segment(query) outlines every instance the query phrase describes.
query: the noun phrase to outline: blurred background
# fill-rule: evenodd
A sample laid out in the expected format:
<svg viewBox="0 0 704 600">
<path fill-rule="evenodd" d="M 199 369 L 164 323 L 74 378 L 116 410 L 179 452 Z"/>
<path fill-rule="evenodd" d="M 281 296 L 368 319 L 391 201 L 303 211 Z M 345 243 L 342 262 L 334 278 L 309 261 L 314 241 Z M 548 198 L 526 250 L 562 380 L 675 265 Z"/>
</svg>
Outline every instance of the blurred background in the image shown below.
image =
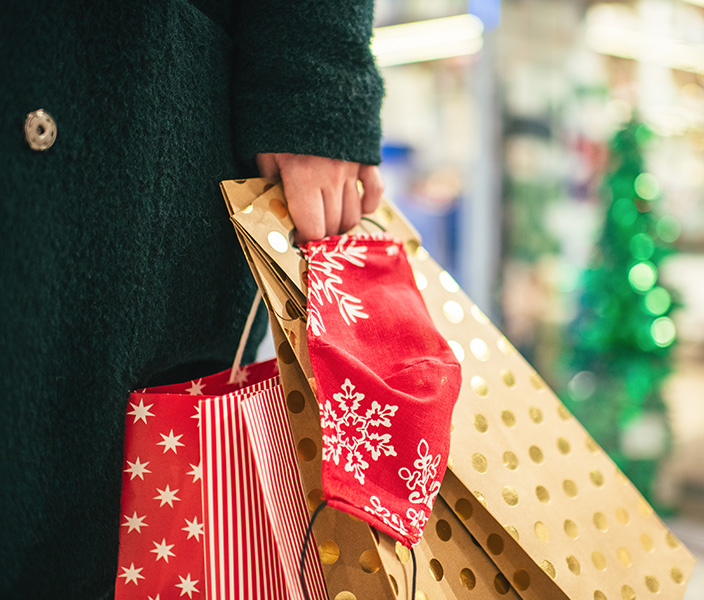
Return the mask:
<svg viewBox="0 0 704 600">
<path fill-rule="evenodd" d="M 443 265 L 534 366 L 694 553 L 704 558 L 704 0 L 636 0 L 605 2 L 582 0 L 377 0 L 374 50 L 385 79 L 383 171 L 388 194 L 417 227 L 429 252 Z M 704 599 L 704 568 L 700 560 L 687 590 L 687 600 Z"/>
</svg>

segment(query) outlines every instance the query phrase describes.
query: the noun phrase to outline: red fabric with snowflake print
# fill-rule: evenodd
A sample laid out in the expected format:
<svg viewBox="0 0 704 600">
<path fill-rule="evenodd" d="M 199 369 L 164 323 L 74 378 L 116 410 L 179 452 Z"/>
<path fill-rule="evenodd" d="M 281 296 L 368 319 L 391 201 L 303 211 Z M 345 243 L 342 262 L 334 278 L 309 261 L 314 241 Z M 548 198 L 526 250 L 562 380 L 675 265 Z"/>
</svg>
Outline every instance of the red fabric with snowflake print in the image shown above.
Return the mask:
<svg viewBox="0 0 704 600">
<path fill-rule="evenodd" d="M 461 386 L 461 367 L 446 341 L 436 329 L 415 284 L 413 274 L 401 243 L 384 234 L 372 235 L 337 236 L 309 243 L 302 249 L 308 262 L 307 336 L 319 403 L 323 438 L 322 486 L 330 505 L 362 519 L 409 547 L 418 542 L 440 487 L 447 463 L 452 411 Z"/>
</svg>

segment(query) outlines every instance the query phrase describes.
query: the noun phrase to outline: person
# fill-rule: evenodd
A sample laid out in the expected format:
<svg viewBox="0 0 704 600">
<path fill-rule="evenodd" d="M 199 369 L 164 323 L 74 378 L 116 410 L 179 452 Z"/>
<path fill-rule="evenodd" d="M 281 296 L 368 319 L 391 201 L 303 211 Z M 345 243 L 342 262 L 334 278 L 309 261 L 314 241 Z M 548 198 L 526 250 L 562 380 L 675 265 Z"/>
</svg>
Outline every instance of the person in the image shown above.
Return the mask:
<svg viewBox="0 0 704 600">
<path fill-rule="evenodd" d="M 377 204 L 382 185 L 378 171 L 383 85 L 369 48 L 373 16 L 373 0 L 195 0 L 59 2 L 3 0 L 0 30 L 0 142 L 2 197 L 0 280 L 2 321 L 0 372 L 5 391 L 2 403 L 0 519 L 0 598 L 97 600 L 112 597 L 116 575 L 123 438 L 128 390 L 201 376 L 224 368 L 232 359 L 255 289 L 218 189 L 219 180 L 280 174 L 300 242 L 344 231 Z M 245 359 L 251 360 L 266 323 L 258 318 Z M 357 192 L 357 180 L 364 182 L 364 195 Z"/>
</svg>

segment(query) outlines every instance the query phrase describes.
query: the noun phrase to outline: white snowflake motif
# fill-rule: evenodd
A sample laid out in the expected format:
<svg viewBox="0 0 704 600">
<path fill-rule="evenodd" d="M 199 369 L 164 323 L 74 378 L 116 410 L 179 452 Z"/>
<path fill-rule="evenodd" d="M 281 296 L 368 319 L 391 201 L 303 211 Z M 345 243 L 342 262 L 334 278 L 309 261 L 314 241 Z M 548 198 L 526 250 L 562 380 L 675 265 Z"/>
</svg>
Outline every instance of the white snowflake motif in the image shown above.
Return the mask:
<svg viewBox="0 0 704 600">
<path fill-rule="evenodd" d="M 408 498 L 409 502 L 413 504 L 424 504 L 430 510 L 439 491 L 441 484 L 437 479 L 437 471 L 441 458 L 440 454 L 434 456 L 428 452 L 429 448 L 427 441 L 425 439 L 421 439 L 417 448 L 418 457 L 413 464 L 415 471 L 411 472 L 408 468 L 404 467 L 399 470 L 398 474 L 406 483 L 407 488 L 411 491 Z"/>
<path fill-rule="evenodd" d="M 348 378 L 341 387 L 341 392 L 333 395 L 336 406 L 328 399 L 321 408 L 321 425 L 323 429 L 323 461 L 333 461 L 337 466 L 344 451 L 345 455 L 345 471 L 353 473 L 355 477 L 361 484 L 365 483 L 365 471 L 369 466 L 369 460 L 377 461 L 382 453 L 386 456 L 396 456 L 396 452 L 391 442 L 391 434 L 379 432 L 373 428 L 391 427 L 391 420 L 399 407 L 388 405 L 382 406 L 374 400 L 363 416 L 359 411 L 361 401 L 366 397 L 362 393 L 355 391 L 355 387 Z"/>
<path fill-rule="evenodd" d="M 376 496 L 371 496 L 368 503 L 372 506 L 364 506 L 365 511 L 375 516 L 391 528 L 398 532 L 403 536 L 407 536 L 408 532 L 405 527 L 402 518 L 397 514 L 392 512 L 381 504 L 380 499 Z"/>
<path fill-rule="evenodd" d="M 411 527 L 420 534 L 424 528 L 427 522 L 428 518 L 428 514 L 424 509 L 416 510 L 412 508 L 408 508 L 406 513 L 406 517 L 408 520 Z"/>
<path fill-rule="evenodd" d="M 339 238 L 333 249 L 327 250 L 321 246 L 312 248 L 308 257 L 309 266 L 308 277 L 309 296 L 308 319 L 308 328 L 312 330 L 315 336 L 321 335 L 326 330 L 318 307 L 323 305 L 324 299 L 330 303 L 335 303 L 346 324 L 350 325 L 360 319 L 367 319 L 368 315 L 364 310 L 360 299 L 353 295 L 339 288 L 343 283 L 341 274 L 345 267 L 344 262 L 362 269 L 365 265 L 367 246 L 357 246 L 357 239 L 344 235 Z"/>
</svg>

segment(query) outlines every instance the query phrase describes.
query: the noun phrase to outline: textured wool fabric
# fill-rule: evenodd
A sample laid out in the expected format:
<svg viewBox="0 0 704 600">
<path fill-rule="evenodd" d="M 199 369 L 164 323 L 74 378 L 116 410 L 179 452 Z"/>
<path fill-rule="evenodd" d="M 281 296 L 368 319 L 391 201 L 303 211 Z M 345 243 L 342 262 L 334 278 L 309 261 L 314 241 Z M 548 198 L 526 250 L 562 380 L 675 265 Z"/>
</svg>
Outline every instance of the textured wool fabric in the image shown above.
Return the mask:
<svg viewBox="0 0 704 600">
<path fill-rule="evenodd" d="M 63 2 L 2 0 L 0 26 L 0 231 L 3 247 L 0 257 L 0 375 L 6 390 L 0 421 L 0 598 L 109 598 L 116 573 L 124 418 L 129 389 L 197 377 L 224 368 L 233 355 L 255 288 L 231 226 L 217 185 L 220 180 L 258 175 L 253 168 L 254 152 L 278 150 L 376 162 L 379 150 L 378 110 L 382 89 L 368 53 L 362 57 L 362 40 L 348 62 L 326 59 L 347 54 L 350 40 L 369 31 L 372 1 L 284 2 L 203 2 L 193 5 L 184 0 Z M 22 134 L 26 114 L 41 107 L 54 117 L 58 130 L 55 145 L 43 152 L 31 151 Z M 250 338 L 255 341 L 262 335 L 264 324 L 261 320 Z M 301 44 L 302 22 L 307 24 L 306 44 Z M 265 44 L 257 37 L 269 31 Z"/>
<path fill-rule="evenodd" d="M 329 505 L 361 518 L 409 547 L 418 542 L 440 488 L 448 460 L 452 412 L 461 386 L 461 368 L 453 352 L 434 326 L 417 287 L 402 244 L 383 235 L 344 235 L 308 243 L 303 249 L 308 265 L 307 339 L 320 409 L 323 438 L 322 488 Z"/>
</svg>

